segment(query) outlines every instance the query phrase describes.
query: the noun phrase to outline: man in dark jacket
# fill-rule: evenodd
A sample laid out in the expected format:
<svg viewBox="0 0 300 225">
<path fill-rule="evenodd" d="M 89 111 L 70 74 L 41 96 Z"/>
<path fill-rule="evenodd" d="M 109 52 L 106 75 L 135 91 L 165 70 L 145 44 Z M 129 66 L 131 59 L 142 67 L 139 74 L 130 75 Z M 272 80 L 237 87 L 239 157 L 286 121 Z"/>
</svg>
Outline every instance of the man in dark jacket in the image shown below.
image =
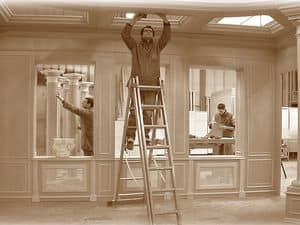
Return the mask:
<svg viewBox="0 0 300 225">
<path fill-rule="evenodd" d="M 167 44 L 170 39 L 170 35 L 171 31 L 169 22 L 164 14 L 157 14 L 163 21 L 163 30 L 161 35 L 157 40 L 155 37 L 155 33 L 154 29 L 150 26 L 145 26 L 141 31 L 141 40 L 142 41 L 138 42 L 131 36 L 131 32 L 133 27 L 137 21 L 143 18 L 146 18 L 146 14 L 136 14 L 130 22 L 126 24 L 122 31 L 121 35 L 123 40 L 131 52 L 132 60 L 131 77 L 135 77 L 138 76 L 140 84 L 145 85 L 150 85 L 154 86 L 159 85 L 160 71 L 160 53 Z M 146 91 L 148 92 L 141 92 L 141 96 L 142 104 L 149 105 L 155 105 L 156 92 Z M 126 136 L 127 136 L 127 149 L 133 149 L 133 144 L 135 137 L 135 129 L 128 129 Z M 145 124 L 151 124 L 151 111 L 144 111 L 143 115 Z M 129 118 L 128 126 L 135 126 L 135 119 L 134 112 L 131 111 Z M 146 136 L 146 140 L 148 144 L 150 143 L 149 134 L 150 129 L 145 130 Z"/>
<path fill-rule="evenodd" d="M 216 123 L 220 124 L 222 129 L 223 129 L 223 137 L 233 137 L 234 135 L 235 126 L 235 122 L 232 114 L 227 111 L 226 108 L 225 104 L 221 103 L 219 103 L 217 107 L 218 111 L 218 113 L 216 114 L 214 119 Z"/>
<path fill-rule="evenodd" d="M 217 107 L 219 113 L 215 114 L 214 120 L 219 126 L 223 131 L 223 133 L 222 137 L 230 138 L 234 137 L 235 123 L 235 121 L 232 114 L 227 111 L 226 108 L 225 104 L 221 103 L 219 103 Z M 222 144 L 219 149 L 219 154 L 233 154 L 232 144 Z"/>
<path fill-rule="evenodd" d="M 93 111 L 94 102 L 93 97 L 85 97 L 82 102 L 82 108 L 80 108 L 69 103 L 64 100 L 61 96 L 57 96 L 59 100 L 61 100 L 63 107 L 80 117 L 81 138 L 81 148 L 83 151 L 85 156 L 90 156 L 94 155 L 93 148 L 93 119 L 94 109 Z"/>
</svg>

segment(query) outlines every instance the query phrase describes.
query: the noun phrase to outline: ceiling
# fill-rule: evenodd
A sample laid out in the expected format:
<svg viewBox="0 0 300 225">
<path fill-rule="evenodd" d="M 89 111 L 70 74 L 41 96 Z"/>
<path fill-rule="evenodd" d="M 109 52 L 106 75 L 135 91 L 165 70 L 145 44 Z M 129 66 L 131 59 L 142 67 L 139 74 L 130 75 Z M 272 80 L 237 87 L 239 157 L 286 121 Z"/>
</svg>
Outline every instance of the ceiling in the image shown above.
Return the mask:
<svg viewBox="0 0 300 225">
<path fill-rule="evenodd" d="M 258 36 L 272 38 L 278 37 L 295 29 L 294 25 L 288 20 L 286 16 L 269 1 L 257 0 L 255 2 L 263 2 L 260 8 L 257 4 L 250 4 L 244 5 L 241 3 L 235 5 L 233 0 L 227 5 L 223 3 L 213 4 L 203 1 L 200 3 L 192 5 L 193 1 L 186 1 L 180 5 L 174 4 L 182 1 L 173 1 L 175 3 L 171 5 L 167 5 L 151 4 L 145 0 L 135 1 L 119 1 L 119 4 L 116 0 L 106 1 L 92 1 L 76 2 L 66 1 L 60 4 L 55 0 L 49 1 L 39 1 L 35 0 L 31 1 L 0 0 L 0 31 L 4 32 L 12 30 L 16 31 L 53 31 L 74 32 L 119 31 L 126 21 L 125 12 L 135 12 L 142 11 L 151 14 L 148 19 L 140 22 L 136 26 L 141 26 L 147 23 L 159 27 L 161 26 L 161 19 L 152 13 L 155 12 L 163 12 L 167 14 L 172 26 L 172 31 L 181 34 L 199 35 L 204 34 L 232 35 L 245 36 Z M 220 25 L 212 23 L 213 19 L 228 16 L 237 16 L 260 15 L 262 14 L 269 15 L 276 19 L 278 25 L 282 25 L 282 29 L 279 29 L 275 26 L 267 28 L 260 28 Z M 161 0 L 160 4 L 167 1 Z M 148 7 L 149 3 L 151 7 Z"/>
</svg>

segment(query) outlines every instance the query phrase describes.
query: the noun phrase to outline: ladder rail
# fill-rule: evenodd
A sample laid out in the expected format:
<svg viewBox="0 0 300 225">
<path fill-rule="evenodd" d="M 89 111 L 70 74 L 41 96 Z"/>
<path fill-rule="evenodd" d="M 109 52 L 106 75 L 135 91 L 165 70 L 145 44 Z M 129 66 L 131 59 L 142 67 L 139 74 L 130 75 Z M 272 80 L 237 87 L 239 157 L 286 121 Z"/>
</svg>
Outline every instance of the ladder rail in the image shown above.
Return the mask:
<svg viewBox="0 0 300 225">
<path fill-rule="evenodd" d="M 131 100 L 132 95 L 131 92 L 128 92 L 127 100 L 126 105 L 125 115 L 125 119 L 123 127 L 123 132 L 121 145 L 120 156 L 117 178 L 115 190 L 115 193 L 113 201 L 115 203 L 117 203 L 119 192 L 120 194 L 120 181 L 123 164 L 123 162 L 125 147 L 126 133 L 128 125 L 129 116 L 129 112 L 130 106 L 132 101 Z M 129 88 L 133 88 L 131 87 L 129 86 Z M 129 85 L 131 85 L 130 82 Z"/>
<path fill-rule="evenodd" d="M 170 147 L 167 154 L 168 154 L 168 158 L 169 164 L 172 168 L 171 173 L 171 179 L 172 187 L 174 187 L 175 188 L 174 193 L 173 199 L 174 199 L 175 208 L 177 211 L 178 212 L 178 206 L 177 193 L 176 186 L 175 169 L 174 164 L 171 144 L 169 131 L 169 127 L 167 119 L 166 106 L 164 96 L 164 85 L 162 81 L 161 82 L 161 90 L 160 90 L 162 98 L 161 97 L 162 103 L 163 106 L 164 104 L 163 111 L 163 116 L 164 124 L 166 124 L 166 144 L 170 146 Z M 176 213 L 176 216 L 178 224 L 181 224 L 181 216 L 178 214 L 180 213 Z"/>
<path fill-rule="evenodd" d="M 140 90 L 138 86 L 139 82 L 138 78 L 137 76 L 135 80 L 134 93 L 134 100 L 136 112 L 136 119 L 137 123 L 139 140 L 140 148 L 140 154 L 142 162 L 142 168 L 144 176 L 144 187 L 147 204 L 147 208 L 149 221 L 151 225 L 154 223 L 153 217 L 152 198 L 152 194 L 150 190 L 150 176 L 147 163 L 147 159 L 146 154 L 147 156 L 146 146 L 145 133 L 143 117 L 143 113 L 141 105 L 141 95 Z"/>
<path fill-rule="evenodd" d="M 157 162 L 153 156 L 153 148 L 150 148 L 149 151 L 148 162 L 149 168 L 151 165 L 152 160 L 154 164 L 157 168 L 158 167 L 158 163 Z M 154 114 L 153 119 L 153 124 L 158 124 L 158 120 L 159 116 L 160 113 L 164 106 L 162 105 L 163 107 L 161 108 L 156 108 L 153 113 Z M 156 105 L 162 104 L 160 99 L 161 95 L 161 94 L 159 91 L 156 95 L 155 104 Z M 152 128 L 152 136 L 151 140 L 152 146 L 153 146 L 156 135 L 156 130 L 158 129 Z M 166 183 L 166 178 L 162 173 L 162 171 L 158 171 L 159 174 L 163 182 Z"/>
<path fill-rule="evenodd" d="M 157 124 L 158 122 L 159 109 L 155 109 L 153 113 L 154 114 L 153 119 L 153 124 Z M 156 129 L 154 128 L 152 128 L 152 135 L 151 142 L 153 146 L 154 142 L 156 135 Z M 153 156 L 153 149 L 150 149 L 149 152 L 148 162 L 149 166 L 151 165 L 151 161 Z M 156 94 L 155 105 L 157 105 L 159 104 L 159 93 Z"/>
</svg>

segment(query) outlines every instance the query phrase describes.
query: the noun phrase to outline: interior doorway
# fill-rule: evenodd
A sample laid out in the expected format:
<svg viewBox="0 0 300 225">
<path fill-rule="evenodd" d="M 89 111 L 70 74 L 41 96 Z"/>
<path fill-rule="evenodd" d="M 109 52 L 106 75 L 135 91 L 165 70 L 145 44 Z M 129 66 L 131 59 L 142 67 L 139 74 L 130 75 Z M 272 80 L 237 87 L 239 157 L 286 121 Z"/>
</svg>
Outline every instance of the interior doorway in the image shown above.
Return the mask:
<svg viewBox="0 0 300 225">
<path fill-rule="evenodd" d="M 281 194 L 285 194 L 287 188 L 291 183 L 292 181 L 296 179 L 297 173 L 297 154 L 298 122 L 298 80 L 297 71 L 290 71 L 282 74 L 281 75 L 282 92 L 281 117 L 282 126 L 281 141 Z"/>
</svg>

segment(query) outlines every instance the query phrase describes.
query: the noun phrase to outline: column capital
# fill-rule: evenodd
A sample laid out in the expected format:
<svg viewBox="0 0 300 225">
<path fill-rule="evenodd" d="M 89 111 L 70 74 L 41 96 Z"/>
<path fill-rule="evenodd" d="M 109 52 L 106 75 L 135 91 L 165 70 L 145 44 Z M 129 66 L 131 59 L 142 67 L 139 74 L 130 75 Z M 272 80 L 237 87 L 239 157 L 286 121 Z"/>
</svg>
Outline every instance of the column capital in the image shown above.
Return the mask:
<svg viewBox="0 0 300 225">
<path fill-rule="evenodd" d="M 79 81 L 82 77 L 83 75 L 79 73 L 67 73 L 62 76 L 67 77 L 65 78 L 69 79 L 70 83 L 70 85 L 79 85 Z"/>
<path fill-rule="evenodd" d="M 89 82 L 83 81 L 85 82 L 81 82 L 79 86 L 80 90 L 83 91 L 88 91 L 89 87 L 93 85 L 95 83 L 91 82 Z"/>
<path fill-rule="evenodd" d="M 44 69 L 46 70 L 42 70 L 41 73 L 44 74 L 47 80 L 47 82 L 57 82 L 60 75 L 61 75 L 65 72 L 63 70 L 51 69 Z"/>
</svg>

